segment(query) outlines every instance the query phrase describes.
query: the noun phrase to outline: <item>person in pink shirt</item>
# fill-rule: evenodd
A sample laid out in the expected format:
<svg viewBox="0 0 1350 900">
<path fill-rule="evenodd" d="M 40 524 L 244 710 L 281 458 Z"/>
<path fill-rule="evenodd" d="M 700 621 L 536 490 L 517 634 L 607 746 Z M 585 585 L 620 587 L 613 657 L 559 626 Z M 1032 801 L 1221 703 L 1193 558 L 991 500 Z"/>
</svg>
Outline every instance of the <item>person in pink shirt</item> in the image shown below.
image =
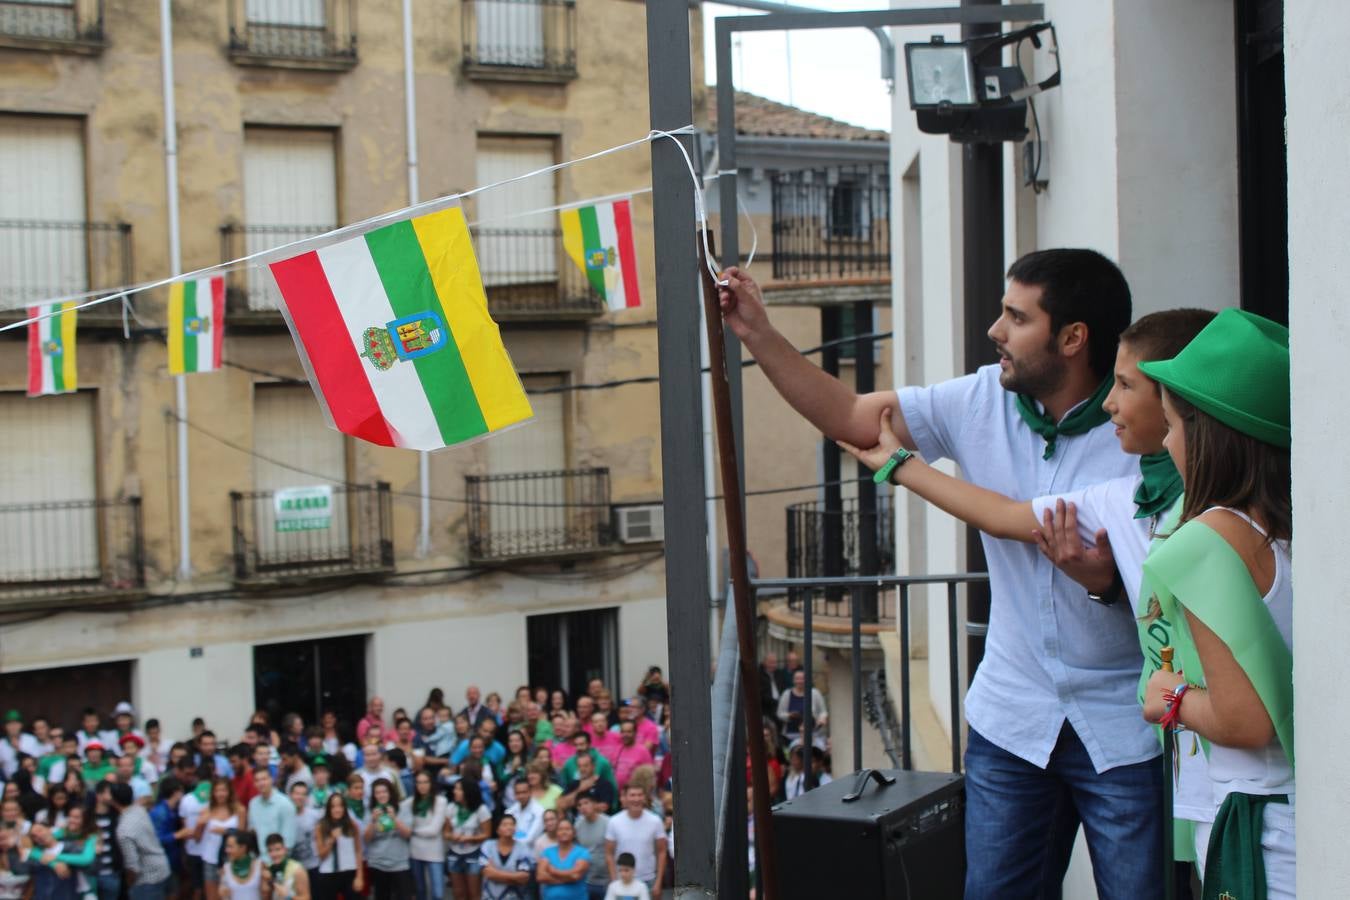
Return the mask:
<svg viewBox="0 0 1350 900">
<path fill-rule="evenodd" d="M 620 744 L 614 755 L 610 757 L 615 773 L 615 778 L 621 793 L 627 785 L 633 770 L 640 766 L 655 766 L 651 751 L 637 739 L 637 723 L 630 719 L 620 722 Z"/>
<path fill-rule="evenodd" d="M 574 731 L 574 719 L 562 713 L 556 713 L 552 719 L 554 738 L 548 742 L 553 768 L 560 771 L 566 763 L 576 752 L 571 739 Z"/>
<path fill-rule="evenodd" d="M 620 735 L 616 732 L 611 732 L 608 727 L 608 720 L 604 712 L 597 710 L 592 714 L 590 722 L 583 729 L 591 736 L 591 745 L 612 763 L 616 752 L 621 744 Z"/>
<path fill-rule="evenodd" d="M 628 698 L 623 701 L 620 713 L 621 720 L 620 729 L 625 721 L 634 722 L 637 742 L 646 748 L 650 755 L 655 753 L 660 745 L 661 738 L 660 727 L 643 713 L 645 705 L 640 698 Z"/>
<path fill-rule="evenodd" d="M 373 726 L 379 726 L 382 734 L 385 730 L 383 718 L 384 703 L 382 698 L 378 696 L 372 696 L 369 701 L 366 715 L 357 722 L 356 733 L 358 743 L 362 742 L 367 731 Z"/>
</svg>

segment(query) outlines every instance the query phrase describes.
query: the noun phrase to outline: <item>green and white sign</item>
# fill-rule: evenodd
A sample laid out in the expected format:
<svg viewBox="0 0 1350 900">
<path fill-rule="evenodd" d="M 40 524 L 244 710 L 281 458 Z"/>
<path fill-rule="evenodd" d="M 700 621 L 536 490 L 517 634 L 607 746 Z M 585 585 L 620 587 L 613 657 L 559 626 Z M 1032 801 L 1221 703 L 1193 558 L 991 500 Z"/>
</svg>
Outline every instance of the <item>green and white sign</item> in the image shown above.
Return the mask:
<svg viewBox="0 0 1350 900">
<path fill-rule="evenodd" d="M 329 529 L 332 522 L 332 487 L 327 485 L 279 489 L 274 492 L 275 523 L 277 532 L 288 532 Z"/>
</svg>

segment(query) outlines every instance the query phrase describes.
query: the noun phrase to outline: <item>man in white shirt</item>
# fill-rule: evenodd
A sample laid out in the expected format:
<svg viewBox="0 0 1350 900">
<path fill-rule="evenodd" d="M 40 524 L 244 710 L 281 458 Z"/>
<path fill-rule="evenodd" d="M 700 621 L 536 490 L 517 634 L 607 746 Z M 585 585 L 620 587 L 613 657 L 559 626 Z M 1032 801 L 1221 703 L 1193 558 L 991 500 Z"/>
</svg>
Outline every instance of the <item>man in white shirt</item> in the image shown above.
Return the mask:
<svg viewBox="0 0 1350 900">
<path fill-rule="evenodd" d="M 543 808 L 532 796 L 532 792 L 526 780 L 522 778 L 516 781 L 513 786 L 514 803 L 507 808 L 506 812 L 515 818 L 517 825 L 514 839 L 528 847 L 533 845 L 534 840 L 543 832 Z"/>
<path fill-rule="evenodd" d="M 991 611 L 984 655 L 965 700 L 970 735 L 967 753 L 967 897 L 1055 895 L 1060 891 L 1078 825 L 1083 820 L 1102 899 L 1161 897 L 1162 845 L 1159 743 L 1143 722 L 1135 696 L 1142 662 L 1131 612 L 1123 603 L 1108 608 L 1087 600 L 1085 591 L 1027 545 L 981 535 L 990 574 Z M 770 323 L 757 285 L 734 267 L 726 271 L 720 298 L 725 320 L 790 405 L 830 438 L 864 449 L 878 445 L 883 410 L 902 446 L 933 460 L 950 457 L 970 482 L 1013 498 L 1062 493 L 1133 473 L 1138 461 L 1121 453 L 1101 404 L 1109 390 L 1119 334 L 1132 319 L 1128 284 L 1115 264 L 1091 250 L 1060 249 L 1031 252 L 1011 265 L 1000 316 L 987 332 L 997 350 L 998 364 L 933 386 L 859 394 L 806 360 Z"/>
<path fill-rule="evenodd" d="M 648 887 L 653 900 L 659 900 L 666 862 L 666 835 L 663 820 L 647 808 L 648 796 L 641 786 L 630 786 L 623 793 L 623 811 L 610 818 L 605 834 L 606 860 L 611 881 L 618 878 L 616 856 L 621 853 L 631 853 L 635 858 L 635 877 Z"/>
<path fill-rule="evenodd" d="M 24 731 L 22 714 L 16 709 L 10 709 L 4 715 L 4 737 L 0 741 L 0 765 L 5 779 L 11 779 L 18 768 L 20 754 L 36 757 L 41 755 L 40 749 L 34 736 Z"/>
</svg>

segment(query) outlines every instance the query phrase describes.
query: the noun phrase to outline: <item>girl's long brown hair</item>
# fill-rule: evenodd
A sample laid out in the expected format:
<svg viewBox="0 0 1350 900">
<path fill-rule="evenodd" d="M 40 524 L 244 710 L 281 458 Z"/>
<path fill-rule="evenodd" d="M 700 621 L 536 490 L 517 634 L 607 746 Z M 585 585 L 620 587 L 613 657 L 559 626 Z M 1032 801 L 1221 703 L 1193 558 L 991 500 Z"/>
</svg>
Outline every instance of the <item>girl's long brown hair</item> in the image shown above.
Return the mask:
<svg viewBox="0 0 1350 900">
<path fill-rule="evenodd" d="M 1165 387 L 1167 400 L 1183 423 L 1185 445 L 1185 492 L 1180 524 L 1184 524 L 1214 506 L 1223 506 L 1245 511 L 1264 524 L 1268 533 L 1267 542 L 1292 539 L 1290 451 L 1258 440 L 1226 425 L 1201 410 Z"/>
<path fill-rule="evenodd" d="M 330 814 L 334 803 L 340 804 L 343 814 L 342 823 L 336 828 L 349 837 L 354 837 L 356 833 L 356 826 L 346 804 L 345 797 L 335 792 L 330 795 L 325 803 L 323 816 L 316 825 L 316 830 L 321 832 L 325 841 L 330 838 L 335 827 Z"/>
</svg>

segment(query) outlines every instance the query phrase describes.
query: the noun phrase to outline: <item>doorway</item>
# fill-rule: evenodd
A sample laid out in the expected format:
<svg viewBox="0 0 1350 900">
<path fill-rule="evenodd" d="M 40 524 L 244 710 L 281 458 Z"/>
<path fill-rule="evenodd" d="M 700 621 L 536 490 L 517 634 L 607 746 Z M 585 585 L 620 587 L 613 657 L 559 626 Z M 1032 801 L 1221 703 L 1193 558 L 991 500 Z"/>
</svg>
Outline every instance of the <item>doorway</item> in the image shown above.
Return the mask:
<svg viewBox="0 0 1350 900">
<path fill-rule="evenodd" d="M 589 681 L 598 677 L 618 697 L 623 696 L 623 688 L 618 683 L 618 608 L 606 608 L 556 614 L 529 616 L 527 620 L 528 670 L 530 685 L 564 689 L 570 698 L 575 698 L 585 691 Z"/>
<path fill-rule="evenodd" d="M 367 634 L 275 644 L 256 645 L 252 650 L 256 708 L 267 712 L 274 727 L 279 725 L 283 716 L 290 712 L 299 713 L 307 724 L 318 723 L 322 711 L 330 709 L 335 712 L 341 725 L 350 728 L 364 714 L 366 703 L 366 654 Z"/>
</svg>

